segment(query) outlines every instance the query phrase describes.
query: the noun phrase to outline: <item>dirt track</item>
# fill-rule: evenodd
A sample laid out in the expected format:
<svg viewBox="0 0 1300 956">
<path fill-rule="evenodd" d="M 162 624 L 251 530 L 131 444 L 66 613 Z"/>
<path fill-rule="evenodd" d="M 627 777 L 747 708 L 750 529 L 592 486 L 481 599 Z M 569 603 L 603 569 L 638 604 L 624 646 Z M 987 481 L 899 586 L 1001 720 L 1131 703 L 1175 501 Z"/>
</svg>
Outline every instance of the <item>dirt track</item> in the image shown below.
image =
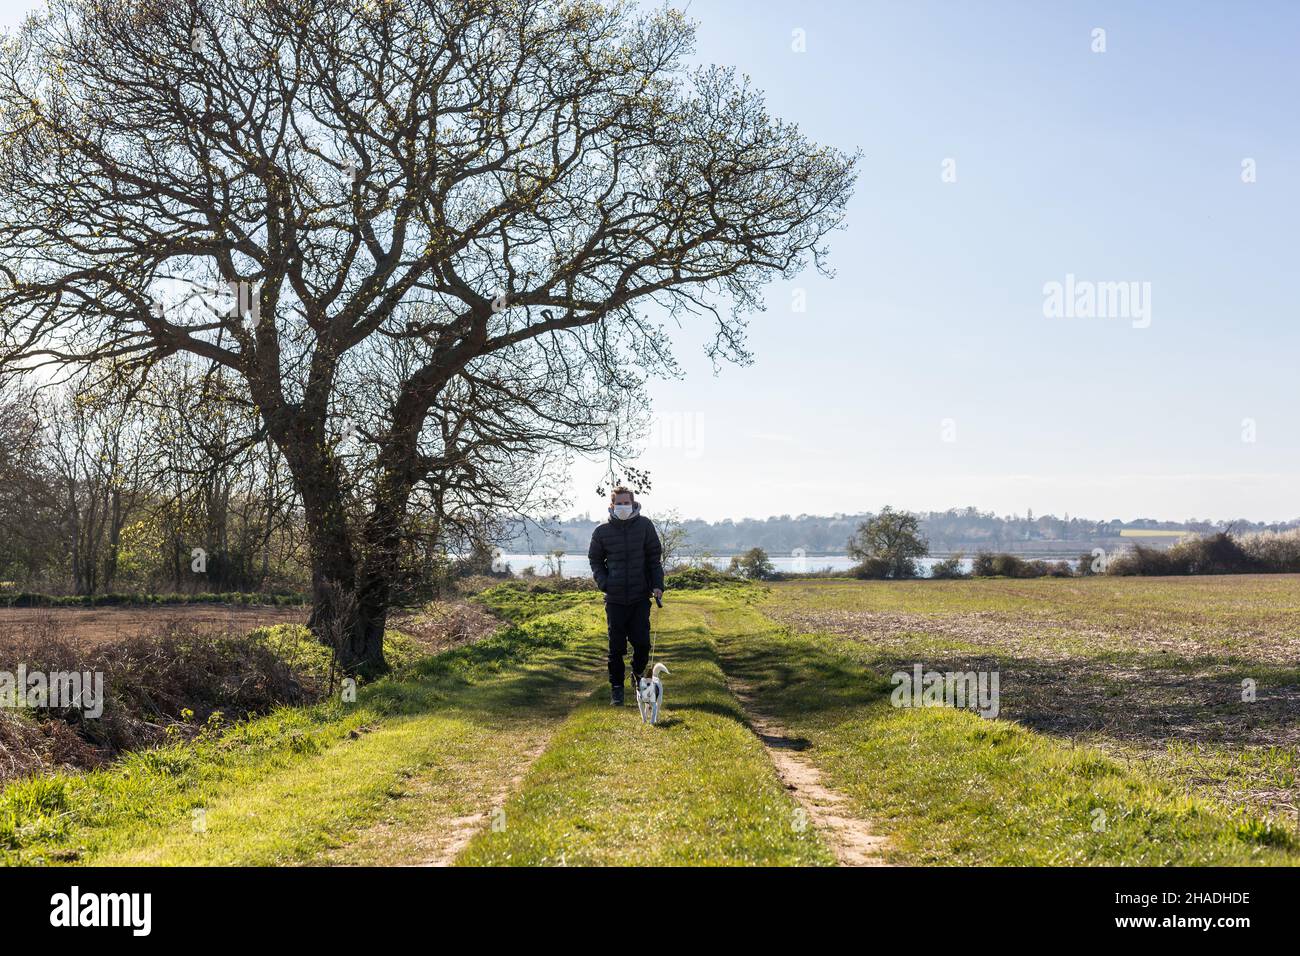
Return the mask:
<svg viewBox="0 0 1300 956">
<path fill-rule="evenodd" d="M 244 632 L 263 625 L 287 622 L 305 622 L 309 610 L 303 607 L 241 606 L 229 605 L 173 605 L 146 607 L 62 608 L 0 608 L 0 638 L 22 629 L 52 627 L 61 635 L 96 643 L 145 634 L 163 629 L 173 622 L 181 622 L 214 632 L 231 631 Z"/>
</svg>

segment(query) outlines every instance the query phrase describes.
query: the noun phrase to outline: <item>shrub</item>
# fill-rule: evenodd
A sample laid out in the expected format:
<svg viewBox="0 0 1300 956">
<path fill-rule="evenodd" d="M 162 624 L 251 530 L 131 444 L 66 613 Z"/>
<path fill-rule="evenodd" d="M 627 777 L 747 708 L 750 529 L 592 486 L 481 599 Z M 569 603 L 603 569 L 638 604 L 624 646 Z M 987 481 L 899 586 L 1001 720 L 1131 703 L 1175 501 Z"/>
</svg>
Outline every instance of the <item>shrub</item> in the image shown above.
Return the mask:
<svg viewBox="0 0 1300 956">
<path fill-rule="evenodd" d="M 1017 556 L 1007 553 L 994 553 L 981 551 L 975 557 L 972 568 L 972 574 L 977 577 L 1004 577 L 1021 578 L 1030 576 L 1027 563 Z"/>
<path fill-rule="evenodd" d="M 237 592 L 184 594 L 180 593 L 160 594 L 114 592 L 94 595 L 58 595 L 30 592 L 20 592 L 0 599 L 0 603 L 13 607 L 88 607 L 140 605 L 234 604 L 247 605 L 300 605 L 308 603 L 308 597 L 302 594 Z"/>
<path fill-rule="evenodd" d="M 479 594 L 502 584 L 502 580 L 500 577 L 485 575 L 472 575 L 466 577 L 458 578 L 455 583 L 456 593 L 463 596 L 470 596 Z"/>
<path fill-rule="evenodd" d="M 1141 575 L 1166 575 L 1186 573 L 1185 568 L 1178 567 L 1173 561 L 1169 551 L 1138 544 L 1134 544 L 1127 550 L 1111 558 L 1106 569 L 1108 574 L 1120 576 Z"/>
<path fill-rule="evenodd" d="M 1245 550 L 1240 543 L 1227 532 L 1218 532 L 1213 534 L 1183 538 L 1167 550 L 1136 544 L 1110 561 L 1107 569 L 1108 573 L 1121 576 L 1247 573 L 1264 570 L 1274 570 Z"/>
<path fill-rule="evenodd" d="M 1048 576 L 1057 577 L 1069 577 L 1075 573 L 1067 561 L 1048 562 L 1040 559 L 1026 560 L 1014 554 L 1004 553 L 979 552 L 973 562 L 972 574 L 977 577 L 1002 577 L 1024 579 Z"/>
<path fill-rule="evenodd" d="M 1261 532 L 1244 535 L 1236 540 L 1249 558 L 1262 570 L 1280 573 L 1300 573 L 1300 527 L 1282 532 Z"/>
<path fill-rule="evenodd" d="M 1170 559 L 1178 566 L 1185 568 L 1184 573 L 1199 574 L 1248 573 L 1258 569 L 1256 564 L 1235 539 L 1227 531 L 1209 535 L 1185 538 L 1181 540 L 1170 549 Z"/>
<path fill-rule="evenodd" d="M 516 594 L 562 594 L 597 590 L 595 582 L 590 576 L 574 577 L 562 577 L 552 576 L 542 577 L 524 575 L 503 581 L 501 578 L 480 576 L 462 579 L 459 590 L 460 594 L 482 596 L 489 592 L 497 592 Z"/>
<path fill-rule="evenodd" d="M 959 552 L 948 558 L 936 562 L 931 569 L 930 576 L 935 579 L 962 579 L 968 576 L 962 567 L 963 554 Z"/>
<path fill-rule="evenodd" d="M 1081 576 L 1089 576 L 1105 572 L 1106 565 L 1090 551 L 1081 553 L 1078 559 L 1078 574 Z M 1096 561 L 1096 567 L 1093 566 Z"/>
<path fill-rule="evenodd" d="M 855 578 L 873 580 L 882 580 L 890 577 L 893 569 L 889 561 L 881 557 L 872 556 L 863 559 L 851 569 L 851 573 Z"/>
<path fill-rule="evenodd" d="M 98 720 L 86 720 L 80 708 L 35 708 L 5 720 L 0 730 L 0 751 L 28 753 L 23 760 L 0 764 L 0 780 L 56 766 L 95 767 L 121 753 L 196 735 L 221 724 L 224 713 L 236 718 L 267 712 L 281 704 L 301 704 L 318 698 L 325 690 L 316 660 L 297 669 L 277 654 L 264 633 L 213 635 L 177 623 L 156 634 L 88 646 L 68 640 L 51 624 L 41 624 L 4 638 L 0 646 L 0 669 L 15 672 L 20 661 L 31 672 L 103 672 L 103 713 Z"/>
<path fill-rule="evenodd" d="M 105 761 L 102 753 L 76 733 L 71 725 L 60 720 L 38 720 L 20 712 L 0 710 L 0 753 L 5 754 L 5 761 L 0 764 L 0 782 L 35 774 L 51 772 L 61 768 L 86 769 L 99 766 Z"/>
<path fill-rule="evenodd" d="M 598 590 L 594 579 L 588 575 L 580 577 L 564 577 L 552 576 L 535 578 L 528 582 L 527 587 L 528 591 L 533 594 L 554 593 L 567 593 Z"/>
<path fill-rule="evenodd" d="M 699 567 L 688 567 L 675 570 L 666 576 L 666 590 L 698 590 L 722 585 L 739 583 L 743 580 L 735 575 L 722 572 L 708 565 Z"/>
</svg>

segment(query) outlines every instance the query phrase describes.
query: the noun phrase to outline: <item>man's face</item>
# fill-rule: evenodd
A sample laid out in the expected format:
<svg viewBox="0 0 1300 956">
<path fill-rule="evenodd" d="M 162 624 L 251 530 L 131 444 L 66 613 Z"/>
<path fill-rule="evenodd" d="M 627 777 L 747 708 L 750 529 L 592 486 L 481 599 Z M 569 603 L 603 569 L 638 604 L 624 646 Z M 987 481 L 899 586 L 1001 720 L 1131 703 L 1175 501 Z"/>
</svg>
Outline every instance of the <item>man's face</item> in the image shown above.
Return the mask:
<svg viewBox="0 0 1300 956">
<path fill-rule="evenodd" d="M 631 493 L 625 492 L 614 495 L 612 503 L 614 506 L 623 505 L 629 505 L 633 504 L 633 497 Z"/>
</svg>

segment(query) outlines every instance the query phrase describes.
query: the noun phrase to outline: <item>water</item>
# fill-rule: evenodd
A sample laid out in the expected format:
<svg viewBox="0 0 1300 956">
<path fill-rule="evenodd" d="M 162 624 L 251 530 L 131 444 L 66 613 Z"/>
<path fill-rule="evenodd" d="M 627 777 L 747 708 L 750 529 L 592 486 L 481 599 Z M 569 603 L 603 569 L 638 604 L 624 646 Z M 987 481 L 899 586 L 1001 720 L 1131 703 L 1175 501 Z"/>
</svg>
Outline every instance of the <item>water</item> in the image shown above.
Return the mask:
<svg viewBox="0 0 1300 956">
<path fill-rule="evenodd" d="M 788 573 L 808 573 L 829 569 L 833 571 L 847 571 L 857 563 L 845 555 L 769 555 L 769 559 L 776 571 Z M 508 564 L 515 574 L 519 574 L 525 567 L 532 566 L 540 576 L 550 573 L 546 555 L 524 554 L 502 554 L 499 560 Z M 561 562 L 561 574 L 567 577 L 584 577 L 591 573 L 585 554 L 565 554 Z M 933 565 L 945 559 L 942 555 L 918 559 L 917 563 L 924 576 L 928 576 Z M 714 557 L 711 564 L 720 570 L 725 570 L 729 566 L 731 555 Z M 964 557 L 960 563 L 963 571 L 969 573 L 973 563 L 971 557 Z M 1048 561 L 1067 560 L 1073 568 L 1077 562 L 1075 558 L 1059 557 L 1042 557 Z M 1028 561 L 1041 556 L 1024 556 Z"/>
</svg>

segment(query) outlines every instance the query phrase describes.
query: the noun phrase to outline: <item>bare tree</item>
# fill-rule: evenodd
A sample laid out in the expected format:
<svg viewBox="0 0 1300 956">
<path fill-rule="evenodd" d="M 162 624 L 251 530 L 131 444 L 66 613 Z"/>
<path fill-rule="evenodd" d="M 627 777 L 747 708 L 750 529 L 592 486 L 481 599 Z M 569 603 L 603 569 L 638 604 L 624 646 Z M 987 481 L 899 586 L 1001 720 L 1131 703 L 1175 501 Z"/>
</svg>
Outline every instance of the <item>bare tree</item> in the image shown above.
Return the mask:
<svg viewBox="0 0 1300 956">
<path fill-rule="evenodd" d="M 296 497 L 279 449 L 268 439 L 256 409 L 247 401 L 237 379 L 221 366 L 209 367 L 187 355 L 170 357 L 152 368 L 148 381 L 122 398 L 140 407 L 147 424 L 147 440 L 139 450 L 150 496 L 146 509 L 160 539 L 161 552 L 175 589 L 261 590 L 270 576 L 271 551 L 292 551 L 298 511 Z M 206 553 L 200 576 L 195 575 L 191 558 L 195 545 Z"/>
<path fill-rule="evenodd" d="M 0 54 L 0 360 L 17 369 L 111 362 L 118 374 L 143 373 L 167 355 L 186 351 L 236 374 L 292 474 L 308 527 L 318 634 L 334 634 L 343 669 L 367 675 L 384 671 L 382 636 L 409 508 L 429 509 L 445 529 L 542 492 L 558 449 L 600 451 L 639 404 L 642 376 L 674 370 L 662 324 L 694 313 L 713 322 L 713 357 L 745 361 L 744 316 L 760 307 L 763 282 L 823 262 L 825 237 L 841 223 L 856 163 L 766 113 L 761 95 L 723 68 L 685 69 L 694 28 L 678 11 L 544 0 L 51 0 L 48 11 L 27 22 Z"/>
<path fill-rule="evenodd" d="M 52 466 L 54 491 L 60 507 L 61 525 L 76 594 L 92 594 L 112 588 L 117 572 L 124 527 L 142 492 L 139 447 L 141 439 L 139 410 L 120 401 L 106 388 L 80 389 L 66 388 L 47 394 L 42 407 L 48 438 L 44 448 Z"/>
<path fill-rule="evenodd" d="M 30 582 L 54 563 L 61 550 L 56 537 L 56 503 L 48 461 L 44 455 L 38 402 L 32 393 L 0 386 L 0 581 L 14 576 Z"/>
<path fill-rule="evenodd" d="M 678 510 L 670 510 L 656 516 L 656 528 L 662 545 L 662 561 L 664 568 L 670 570 L 677 567 L 683 560 L 689 540 L 689 532 Z"/>
</svg>

